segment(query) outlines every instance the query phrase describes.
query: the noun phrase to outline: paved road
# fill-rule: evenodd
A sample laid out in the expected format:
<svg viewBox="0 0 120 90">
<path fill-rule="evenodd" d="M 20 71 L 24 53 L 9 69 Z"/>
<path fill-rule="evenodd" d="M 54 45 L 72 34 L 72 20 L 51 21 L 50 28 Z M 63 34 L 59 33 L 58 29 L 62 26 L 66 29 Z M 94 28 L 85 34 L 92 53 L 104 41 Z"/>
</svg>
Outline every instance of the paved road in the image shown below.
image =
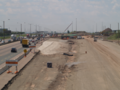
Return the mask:
<svg viewBox="0 0 120 90">
<path fill-rule="evenodd" d="M 9 40 L 14 41 L 11 39 L 5 39 L 5 43 L 9 42 L 7 41 Z M 0 44 L 2 43 L 1 41 Z M 4 39 L 3 38 L 3 40 L 4 40 Z"/>
<path fill-rule="evenodd" d="M 22 52 L 24 52 L 22 51 L 26 48 L 23 48 L 20 42 L 21 41 L 17 41 L 17 42 L 12 43 L 0 46 L 0 64 L 4 63 L 5 61 L 10 59 L 14 57 Z M 11 48 L 16 48 L 17 49 L 17 53 L 11 53 Z"/>
<path fill-rule="evenodd" d="M 22 53 L 24 49 L 21 44 L 19 40 L 18 42 L 16 42 L 8 44 L 1 46 L 0 47 L 0 64 L 4 63 L 5 61 L 10 59 L 15 56 L 21 53 L 21 51 Z M 18 52 L 16 53 L 11 53 L 11 48 L 16 48 Z"/>
</svg>

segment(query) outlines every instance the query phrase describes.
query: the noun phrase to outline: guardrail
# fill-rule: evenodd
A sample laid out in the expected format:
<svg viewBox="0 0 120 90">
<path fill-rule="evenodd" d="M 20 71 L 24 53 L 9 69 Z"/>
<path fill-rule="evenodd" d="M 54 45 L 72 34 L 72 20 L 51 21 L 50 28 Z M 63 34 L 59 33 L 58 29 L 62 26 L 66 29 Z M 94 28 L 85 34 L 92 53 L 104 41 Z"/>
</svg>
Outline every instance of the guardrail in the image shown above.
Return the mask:
<svg viewBox="0 0 120 90">
<path fill-rule="evenodd" d="M 0 75 L 10 68 L 11 66 L 10 67 L 6 66 L 1 69 L 0 70 Z M 24 57 L 24 53 L 23 55 L 20 56 L 15 60 L 19 61 Z M 29 54 L 30 50 L 31 49 L 29 49 L 26 54 L 26 55 Z"/>
<path fill-rule="evenodd" d="M 11 66 L 10 67 L 6 66 L 1 69 L 0 70 L 0 75 L 9 69 Z M 20 56 L 15 60 L 20 61 L 24 56 L 24 54 L 20 55 L 22 56 Z M 29 54 L 30 50 L 31 49 L 29 49 L 26 54 L 27 56 Z M 41 40 L 39 40 L 35 43 L 37 43 Z"/>
<path fill-rule="evenodd" d="M 16 40 L 16 41 L 7 42 L 5 43 L 1 43 L 0 46 L 11 43 L 19 41 L 20 40 Z"/>
</svg>

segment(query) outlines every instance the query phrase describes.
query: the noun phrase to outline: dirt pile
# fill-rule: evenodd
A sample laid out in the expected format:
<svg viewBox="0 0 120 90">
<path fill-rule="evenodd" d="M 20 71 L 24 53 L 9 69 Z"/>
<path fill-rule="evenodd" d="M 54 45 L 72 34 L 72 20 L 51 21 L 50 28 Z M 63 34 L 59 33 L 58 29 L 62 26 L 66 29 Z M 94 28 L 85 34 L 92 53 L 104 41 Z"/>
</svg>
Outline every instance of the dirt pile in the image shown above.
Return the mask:
<svg viewBox="0 0 120 90">
<path fill-rule="evenodd" d="M 62 40 L 54 41 L 55 40 L 51 41 L 45 41 L 42 46 L 41 46 L 38 48 L 41 52 L 43 55 L 47 55 L 56 54 L 60 54 L 58 53 L 63 54 L 64 52 L 68 52 L 68 43 Z"/>
</svg>

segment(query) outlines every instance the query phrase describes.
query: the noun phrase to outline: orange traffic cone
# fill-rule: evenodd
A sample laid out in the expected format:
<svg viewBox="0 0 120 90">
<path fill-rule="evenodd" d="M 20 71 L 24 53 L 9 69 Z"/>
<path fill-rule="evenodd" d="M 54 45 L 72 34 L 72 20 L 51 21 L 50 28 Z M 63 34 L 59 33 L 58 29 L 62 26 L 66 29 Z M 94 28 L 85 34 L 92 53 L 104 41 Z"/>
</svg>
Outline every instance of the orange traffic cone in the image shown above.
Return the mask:
<svg viewBox="0 0 120 90">
<path fill-rule="evenodd" d="M 19 72 L 17 71 L 14 73 L 17 74 Z"/>
<path fill-rule="evenodd" d="M 7 71 L 7 73 L 11 73 L 13 71 Z"/>
<path fill-rule="evenodd" d="M 24 57 L 26 57 L 26 52 L 25 55 Z"/>
</svg>

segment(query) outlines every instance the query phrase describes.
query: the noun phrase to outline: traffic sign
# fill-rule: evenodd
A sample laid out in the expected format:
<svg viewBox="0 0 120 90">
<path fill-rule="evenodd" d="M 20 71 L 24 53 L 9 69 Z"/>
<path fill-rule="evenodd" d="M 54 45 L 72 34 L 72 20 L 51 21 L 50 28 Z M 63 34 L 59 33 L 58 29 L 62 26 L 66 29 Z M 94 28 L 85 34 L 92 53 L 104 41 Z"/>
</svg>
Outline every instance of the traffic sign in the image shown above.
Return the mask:
<svg viewBox="0 0 120 90">
<path fill-rule="evenodd" d="M 26 51 L 28 50 L 24 49 L 24 53 L 28 52 Z"/>
<path fill-rule="evenodd" d="M 33 45 L 30 45 L 29 48 L 35 48 L 37 46 Z"/>
<path fill-rule="evenodd" d="M 17 66 L 18 65 L 18 61 L 14 60 L 6 60 L 6 66 Z"/>
</svg>

